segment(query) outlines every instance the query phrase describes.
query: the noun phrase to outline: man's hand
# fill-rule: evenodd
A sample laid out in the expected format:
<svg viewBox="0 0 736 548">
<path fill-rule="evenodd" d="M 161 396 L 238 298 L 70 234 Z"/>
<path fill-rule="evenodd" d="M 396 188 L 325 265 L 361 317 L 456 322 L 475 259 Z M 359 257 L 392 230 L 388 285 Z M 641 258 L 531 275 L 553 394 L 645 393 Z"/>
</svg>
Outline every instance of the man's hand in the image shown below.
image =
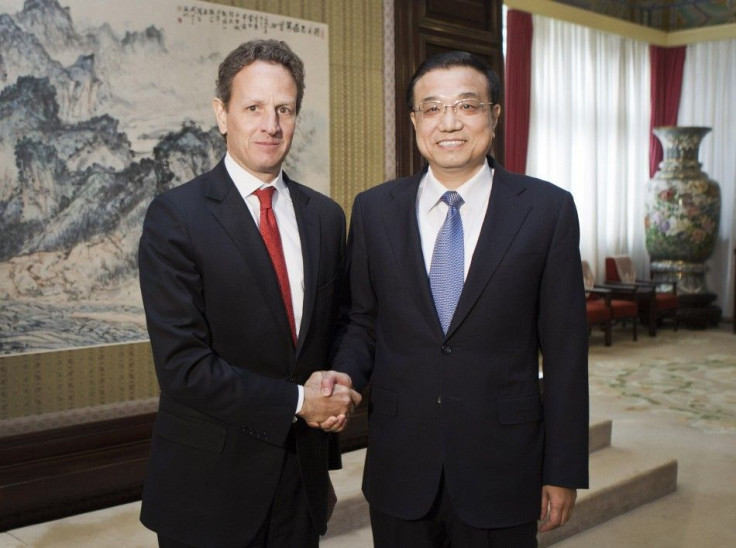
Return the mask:
<svg viewBox="0 0 736 548">
<path fill-rule="evenodd" d="M 542 522 L 539 527 L 539 532 L 545 532 L 550 531 L 566 523 L 570 519 L 577 495 L 577 491 L 573 489 L 548 485 L 544 485 L 542 489 L 542 499 L 540 516 L 539 520 Z"/>
<path fill-rule="evenodd" d="M 331 370 L 332 371 L 323 371 L 321 378 L 321 390 L 323 395 L 328 396 L 332 394 L 333 388 L 336 384 L 351 388 L 353 387 L 352 381 L 349 375 L 339 372 Z"/>
<path fill-rule="evenodd" d="M 309 426 L 321 428 L 329 432 L 339 432 L 343 430 L 347 423 L 348 416 L 361 401 L 361 395 L 352 389 L 352 381 L 348 375 L 333 371 L 319 371 L 312 374 L 304 386 L 304 403 L 298 415 L 304 419 Z"/>
<path fill-rule="evenodd" d="M 324 371 L 321 380 L 321 391 L 324 396 L 330 396 L 333 392 L 335 385 L 340 385 L 348 388 L 352 388 L 352 380 L 347 374 L 331 370 L 329 371 Z M 314 427 L 318 427 L 328 432 L 339 432 L 343 430 L 347 424 L 348 417 L 336 417 L 334 416 L 321 423 L 309 425 Z M 359 404 L 362 398 L 357 392 L 352 392 L 359 395 L 361 398 L 354 402 L 356 407 Z"/>
</svg>

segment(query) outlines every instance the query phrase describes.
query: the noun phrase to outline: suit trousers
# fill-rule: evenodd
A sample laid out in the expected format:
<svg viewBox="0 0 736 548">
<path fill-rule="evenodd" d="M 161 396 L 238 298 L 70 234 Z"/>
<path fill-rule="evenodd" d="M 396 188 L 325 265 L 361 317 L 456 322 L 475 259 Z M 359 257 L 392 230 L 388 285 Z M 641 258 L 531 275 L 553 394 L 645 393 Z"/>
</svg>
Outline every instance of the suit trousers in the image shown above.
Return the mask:
<svg viewBox="0 0 736 548">
<path fill-rule="evenodd" d="M 287 440 L 285 456 L 280 479 L 268 514 L 256 537 L 241 548 L 317 548 L 319 543 L 319 535 L 310 516 L 307 499 L 303 487 L 298 457 L 294 441 L 293 428 Z M 195 546 L 158 535 L 159 548 L 196 548 Z M 243 509 L 244 513 L 248 511 L 247 507 Z"/>
<path fill-rule="evenodd" d="M 493 529 L 480 529 L 471 526 L 462 521 L 455 511 L 445 485 L 444 474 L 436 498 L 429 513 L 423 518 L 416 520 L 405 520 L 379 511 L 371 505 L 370 516 L 375 548 L 395 548 L 401 546 L 409 546 L 416 548 L 537 548 L 537 523 L 533 522 L 513 527 Z"/>
</svg>

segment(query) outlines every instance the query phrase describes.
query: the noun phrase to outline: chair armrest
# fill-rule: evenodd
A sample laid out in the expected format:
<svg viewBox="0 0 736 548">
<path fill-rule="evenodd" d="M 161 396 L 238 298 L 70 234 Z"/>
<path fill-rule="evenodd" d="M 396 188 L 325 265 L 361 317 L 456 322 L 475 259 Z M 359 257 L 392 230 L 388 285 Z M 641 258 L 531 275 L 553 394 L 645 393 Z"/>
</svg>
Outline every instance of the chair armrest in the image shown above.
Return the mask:
<svg viewBox="0 0 736 548">
<path fill-rule="evenodd" d="M 601 295 L 607 295 L 611 293 L 611 289 L 605 288 L 597 285 L 592 288 L 588 289 L 586 289 L 586 292 Z"/>
<path fill-rule="evenodd" d="M 647 283 L 643 284 L 637 282 L 632 284 L 627 284 L 622 282 L 610 281 L 607 280 L 604 285 L 604 287 L 609 287 L 616 290 L 627 290 L 630 292 L 637 292 L 641 294 L 646 293 L 654 294 L 656 291 L 656 284 Z"/>
<path fill-rule="evenodd" d="M 622 282 L 610 281 L 606 281 L 605 283 L 594 286 L 605 289 L 613 292 L 620 293 L 628 293 L 632 294 L 637 293 L 640 287 L 634 284 L 626 284 Z"/>
<path fill-rule="evenodd" d="M 611 301 L 613 293 L 610 289 L 605 288 L 595 285 L 594 287 L 586 290 L 586 294 L 594 294 L 603 297 L 604 302 L 607 307 L 611 307 Z"/>
</svg>

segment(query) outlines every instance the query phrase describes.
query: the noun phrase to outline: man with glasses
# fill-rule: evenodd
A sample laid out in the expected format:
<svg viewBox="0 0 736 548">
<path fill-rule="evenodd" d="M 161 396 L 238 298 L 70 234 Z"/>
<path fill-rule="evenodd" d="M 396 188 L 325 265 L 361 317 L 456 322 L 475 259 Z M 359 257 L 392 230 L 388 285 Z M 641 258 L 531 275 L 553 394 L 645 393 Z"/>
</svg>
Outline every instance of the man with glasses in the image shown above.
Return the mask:
<svg viewBox="0 0 736 548">
<path fill-rule="evenodd" d="M 369 508 L 376 547 L 495 546 L 536 547 L 537 518 L 542 532 L 553 529 L 569 520 L 578 488 L 588 487 L 588 449 L 587 334 L 577 215 L 571 194 L 551 184 L 505 171 L 489 153 L 500 114 L 498 77 L 482 59 L 464 52 L 447 52 L 425 60 L 411 80 L 407 94 L 418 147 L 429 166 L 420 173 L 380 185 L 358 195 L 354 202 L 348 246 L 351 305 L 348 325 L 333 367 L 349 375 L 358 391 L 371 382 L 369 436 L 363 488 Z M 544 390 L 539 383 L 539 353 L 543 356 Z"/>
</svg>

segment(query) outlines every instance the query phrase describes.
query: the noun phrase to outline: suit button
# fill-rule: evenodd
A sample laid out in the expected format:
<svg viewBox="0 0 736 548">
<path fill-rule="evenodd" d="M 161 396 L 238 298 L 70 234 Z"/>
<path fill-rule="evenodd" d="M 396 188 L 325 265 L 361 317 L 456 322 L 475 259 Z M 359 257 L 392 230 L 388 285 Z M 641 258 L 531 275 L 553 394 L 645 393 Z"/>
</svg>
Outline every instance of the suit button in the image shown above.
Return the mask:
<svg viewBox="0 0 736 548">
<path fill-rule="evenodd" d="M 297 381 L 295 377 L 290 377 L 289 380 L 289 382 L 294 383 L 298 382 Z"/>
<path fill-rule="evenodd" d="M 450 354 L 452 351 L 452 347 L 448 345 L 444 345 L 441 347 L 441 351 L 445 354 Z"/>
<path fill-rule="evenodd" d="M 442 399 L 441 395 L 439 396 L 438 396 L 437 400 L 437 404 L 440 405 L 441 405 L 442 401 Z"/>
</svg>

